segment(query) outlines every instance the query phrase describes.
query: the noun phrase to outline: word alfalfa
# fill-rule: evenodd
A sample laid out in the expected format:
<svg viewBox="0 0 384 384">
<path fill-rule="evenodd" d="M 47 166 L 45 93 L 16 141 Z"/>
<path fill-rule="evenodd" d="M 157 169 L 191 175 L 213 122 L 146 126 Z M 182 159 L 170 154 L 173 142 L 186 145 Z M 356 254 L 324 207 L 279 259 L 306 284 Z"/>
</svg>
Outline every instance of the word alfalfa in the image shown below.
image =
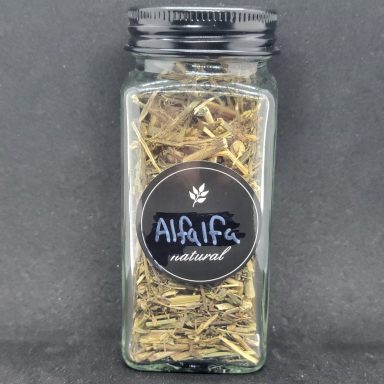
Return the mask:
<svg viewBox="0 0 384 384">
<path fill-rule="evenodd" d="M 178 242 L 183 245 L 188 241 L 200 247 L 202 244 L 209 245 L 217 245 L 221 237 L 225 240 L 236 244 L 240 244 L 240 240 L 232 228 L 226 226 L 226 221 L 224 217 L 220 215 L 212 215 L 208 222 L 202 221 L 199 224 L 198 228 L 194 227 L 192 220 L 187 215 L 183 215 L 177 220 L 171 218 L 168 222 L 162 217 L 159 218 L 156 225 L 155 242 L 157 243 L 164 239 L 168 243 L 176 243 Z"/>
</svg>

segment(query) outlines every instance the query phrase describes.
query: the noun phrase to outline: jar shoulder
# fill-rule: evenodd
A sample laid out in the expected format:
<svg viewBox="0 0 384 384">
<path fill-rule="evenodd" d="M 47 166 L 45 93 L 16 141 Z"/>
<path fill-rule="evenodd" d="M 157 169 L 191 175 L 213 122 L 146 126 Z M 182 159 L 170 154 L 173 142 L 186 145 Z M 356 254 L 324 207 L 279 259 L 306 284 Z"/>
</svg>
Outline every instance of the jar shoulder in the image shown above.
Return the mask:
<svg viewBox="0 0 384 384">
<path fill-rule="evenodd" d="M 157 76 L 151 76 L 139 71 L 132 71 L 127 76 L 122 86 L 121 91 L 123 96 L 129 94 L 148 93 L 159 92 L 208 93 L 246 95 L 264 96 L 270 99 L 277 99 L 277 84 L 274 76 L 269 73 L 261 75 L 245 81 L 236 81 L 236 79 L 230 79 L 218 82 L 216 79 L 208 79 L 206 82 L 196 78 L 196 82 L 192 79 L 164 79 Z"/>
</svg>

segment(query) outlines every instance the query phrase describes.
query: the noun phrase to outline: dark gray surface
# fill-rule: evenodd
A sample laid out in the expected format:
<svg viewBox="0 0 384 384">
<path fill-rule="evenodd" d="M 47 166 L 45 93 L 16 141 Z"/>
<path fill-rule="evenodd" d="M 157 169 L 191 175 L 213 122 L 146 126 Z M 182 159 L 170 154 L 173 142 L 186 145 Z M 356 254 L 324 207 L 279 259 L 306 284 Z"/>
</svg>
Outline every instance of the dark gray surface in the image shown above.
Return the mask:
<svg viewBox="0 0 384 384">
<path fill-rule="evenodd" d="M 126 36 L 126 8 L 134 3 L 112 0 L 0 0 L 0 301 L 0 384 L 31 383 L 171 383 L 188 382 L 267 383 L 374 384 L 384 382 L 384 185 L 383 70 L 383 0 L 361 1 L 306 0 L 259 2 L 277 7 L 280 13 L 279 38 L 282 54 L 273 61 L 272 68 L 279 82 L 280 95 L 275 204 L 272 234 L 271 289 L 269 353 L 267 365 L 260 373 L 238 376 L 160 374 L 140 373 L 123 366 L 119 350 L 120 323 L 119 162 L 119 87 L 130 65 L 130 58 L 122 49 Z"/>
</svg>

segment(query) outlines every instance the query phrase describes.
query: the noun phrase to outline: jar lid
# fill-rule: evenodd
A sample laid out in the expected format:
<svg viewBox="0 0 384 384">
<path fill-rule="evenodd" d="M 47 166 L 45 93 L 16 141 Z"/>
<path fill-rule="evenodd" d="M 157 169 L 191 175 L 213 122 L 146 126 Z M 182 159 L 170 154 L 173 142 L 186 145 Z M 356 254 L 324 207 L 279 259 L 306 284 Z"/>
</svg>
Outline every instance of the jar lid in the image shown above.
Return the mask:
<svg viewBox="0 0 384 384">
<path fill-rule="evenodd" d="M 274 47 L 275 39 L 275 32 L 277 21 L 277 13 L 272 10 L 237 8 L 207 7 L 200 8 L 199 7 L 146 7 L 140 8 L 136 7 L 130 8 L 128 13 L 130 38 L 126 48 L 133 53 L 146 55 L 181 56 L 191 55 L 204 56 L 237 56 L 246 57 L 259 56 L 268 57 L 279 51 Z"/>
</svg>

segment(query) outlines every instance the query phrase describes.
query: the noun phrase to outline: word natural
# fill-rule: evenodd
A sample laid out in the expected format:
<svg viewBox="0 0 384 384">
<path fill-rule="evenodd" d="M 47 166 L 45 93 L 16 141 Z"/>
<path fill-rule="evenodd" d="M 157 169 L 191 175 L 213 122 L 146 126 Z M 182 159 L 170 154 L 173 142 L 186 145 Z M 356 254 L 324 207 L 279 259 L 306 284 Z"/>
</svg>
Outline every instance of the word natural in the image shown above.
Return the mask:
<svg viewBox="0 0 384 384">
<path fill-rule="evenodd" d="M 204 254 L 205 253 L 199 254 L 195 251 L 189 254 L 190 253 L 185 253 L 181 255 L 177 254 L 173 255 L 170 257 L 170 261 L 206 261 L 204 260 L 213 261 L 220 261 L 224 260 L 224 255 L 231 251 L 231 245 L 224 250 L 224 251 L 219 254 L 220 253 Z"/>
</svg>

